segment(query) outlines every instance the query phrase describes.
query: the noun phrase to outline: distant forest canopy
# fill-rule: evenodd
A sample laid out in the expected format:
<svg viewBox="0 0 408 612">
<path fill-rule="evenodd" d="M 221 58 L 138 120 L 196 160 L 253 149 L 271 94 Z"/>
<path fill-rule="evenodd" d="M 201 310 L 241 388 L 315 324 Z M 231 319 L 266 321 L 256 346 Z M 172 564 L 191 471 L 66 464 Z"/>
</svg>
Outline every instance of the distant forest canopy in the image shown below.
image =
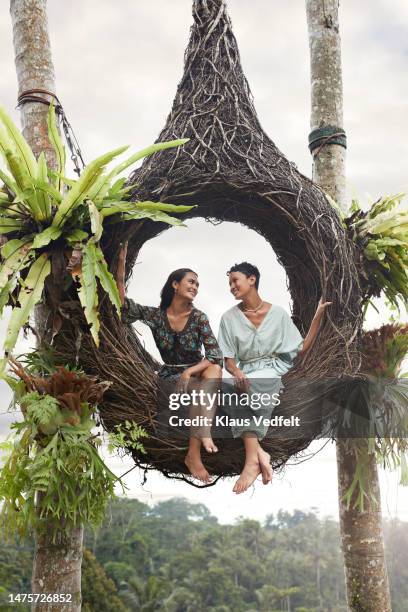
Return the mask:
<svg viewBox="0 0 408 612">
<path fill-rule="evenodd" d="M 263 525 L 255 520 L 241 519 L 230 525 L 220 525 L 204 504 L 194 504 L 182 498 L 174 498 L 151 507 L 134 499 L 119 499 L 113 503 L 102 527 L 96 533 L 90 530 L 86 532 L 82 580 L 83 592 L 83 612 L 163 611 L 168 612 L 256 612 L 346 612 L 346 607 L 343 565 L 341 555 L 338 523 L 330 518 L 320 519 L 315 513 L 296 510 L 292 513 L 281 510 L 275 515 L 269 515 Z M 0 558 L 0 606 L 2 611 L 27 610 L 27 605 L 18 604 L 7 605 L 8 593 L 29 593 L 33 550 L 32 541 L 12 545 L 3 543 Z M 384 522 L 386 551 L 391 587 L 393 612 L 406 612 L 408 597 L 408 523 L 397 520 Z"/>
</svg>

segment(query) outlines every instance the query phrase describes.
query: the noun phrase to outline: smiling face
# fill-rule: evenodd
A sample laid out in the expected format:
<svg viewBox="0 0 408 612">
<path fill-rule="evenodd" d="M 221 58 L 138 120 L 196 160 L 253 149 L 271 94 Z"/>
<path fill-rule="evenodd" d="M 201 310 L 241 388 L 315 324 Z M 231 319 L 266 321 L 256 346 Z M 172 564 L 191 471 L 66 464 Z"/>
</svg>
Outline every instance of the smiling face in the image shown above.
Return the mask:
<svg viewBox="0 0 408 612">
<path fill-rule="evenodd" d="M 199 284 L 197 275 L 193 272 L 187 272 L 185 276 L 178 282 L 173 280 L 173 287 L 177 296 L 192 302 L 196 296 L 198 292 Z"/>
<path fill-rule="evenodd" d="M 230 290 L 232 294 L 236 300 L 242 300 L 250 292 L 254 290 L 256 291 L 255 287 L 256 279 L 255 275 L 247 276 L 241 272 L 229 272 L 229 280 Z"/>
</svg>

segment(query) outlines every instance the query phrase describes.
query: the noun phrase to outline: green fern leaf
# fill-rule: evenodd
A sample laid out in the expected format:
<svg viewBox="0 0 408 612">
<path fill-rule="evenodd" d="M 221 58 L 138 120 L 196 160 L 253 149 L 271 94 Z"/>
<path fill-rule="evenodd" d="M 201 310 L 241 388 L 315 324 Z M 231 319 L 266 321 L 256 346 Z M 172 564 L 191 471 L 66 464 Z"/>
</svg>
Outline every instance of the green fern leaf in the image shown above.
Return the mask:
<svg viewBox="0 0 408 612">
<path fill-rule="evenodd" d="M 64 175 L 65 171 L 66 156 L 65 149 L 60 136 L 56 120 L 54 102 L 50 104 L 49 110 L 47 115 L 48 137 L 54 148 L 57 159 L 57 174 Z M 63 179 L 57 176 L 56 185 L 57 191 L 62 192 Z"/>
<path fill-rule="evenodd" d="M 73 210 L 88 197 L 92 200 L 91 191 L 93 186 L 102 173 L 105 166 L 129 147 L 124 146 L 114 150 L 99 157 L 86 166 L 81 176 L 76 183 L 61 202 L 52 223 L 53 226 L 60 227 L 65 223 L 70 216 Z"/>
<path fill-rule="evenodd" d="M 39 189 L 36 191 L 38 204 L 42 211 L 42 221 L 50 220 L 51 216 L 52 209 L 48 193 L 45 190 Z M 48 179 L 48 175 L 47 164 L 44 152 L 41 152 L 38 161 L 38 178 L 41 183 L 47 183 Z"/>
<path fill-rule="evenodd" d="M 99 280 L 103 289 L 108 295 L 111 302 L 115 307 L 119 316 L 121 315 L 121 302 L 118 288 L 115 280 L 113 276 L 110 272 L 101 249 L 90 242 L 89 248 L 94 251 L 93 259 L 95 262 L 95 273 Z"/>
<path fill-rule="evenodd" d="M 15 307 L 12 312 L 7 331 L 4 346 L 4 350 L 10 352 L 15 347 L 20 330 L 27 322 L 31 313 L 33 312 L 35 305 L 42 299 L 42 293 L 46 277 L 51 273 L 51 265 L 47 254 L 44 253 L 32 264 L 27 276 L 24 287 L 19 292 L 19 298 L 20 307 Z"/>
<path fill-rule="evenodd" d="M 35 236 L 32 246 L 33 249 L 38 249 L 48 245 L 51 242 L 58 239 L 62 235 L 62 230 L 56 227 L 50 226 L 40 233 Z"/>
<path fill-rule="evenodd" d="M 37 177 L 38 167 L 37 162 L 31 149 L 18 128 L 16 126 L 3 107 L 0 107 L 0 123 L 3 125 L 8 138 L 4 143 L 4 145 L 10 145 L 18 154 L 27 174 L 33 178 Z"/>
<path fill-rule="evenodd" d="M 0 290 L 3 289 L 11 277 L 18 272 L 24 269 L 30 264 L 33 253 L 31 253 L 32 243 L 26 240 L 11 240 L 4 245 L 1 250 L 2 256 L 4 260 L 0 267 Z"/>
<path fill-rule="evenodd" d="M 99 333 L 100 325 L 98 313 L 98 298 L 96 276 L 96 265 L 95 252 L 92 248 L 92 243 L 88 243 L 83 250 L 83 256 L 81 272 L 79 277 L 80 287 L 78 291 L 78 296 L 83 307 L 86 320 L 91 327 L 91 333 L 96 345 L 99 346 Z"/>
</svg>

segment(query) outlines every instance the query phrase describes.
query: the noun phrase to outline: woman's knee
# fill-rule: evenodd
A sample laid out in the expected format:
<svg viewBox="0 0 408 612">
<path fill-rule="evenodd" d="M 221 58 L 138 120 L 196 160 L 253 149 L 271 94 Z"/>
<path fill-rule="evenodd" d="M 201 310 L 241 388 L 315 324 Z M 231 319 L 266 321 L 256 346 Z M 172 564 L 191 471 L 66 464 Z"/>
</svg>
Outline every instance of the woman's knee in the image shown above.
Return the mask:
<svg viewBox="0 0 408 612">
<path fill-rule="evenodd" d="M 203 372 L 202 374 L 203 378 L 221 378 L 222 374 L 222 367 L 217 364 L 210 364 Z"/>
</svg>

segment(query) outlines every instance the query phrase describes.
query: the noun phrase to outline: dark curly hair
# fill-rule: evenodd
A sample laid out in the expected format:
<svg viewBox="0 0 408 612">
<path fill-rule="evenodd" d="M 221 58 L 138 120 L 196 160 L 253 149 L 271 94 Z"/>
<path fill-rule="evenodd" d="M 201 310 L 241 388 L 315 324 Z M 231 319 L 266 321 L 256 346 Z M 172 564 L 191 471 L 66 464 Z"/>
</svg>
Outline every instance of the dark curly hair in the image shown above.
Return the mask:
<svg viewBox="0 0 408 612">
<path fill-rule="evenodd" d="M 232 272 L 239 272 L 244 273 L 246 277 L 255 276 L 256 280 L 255 281 L 255 287 L 257 290 L 259 286 L 260 274 L 259 269 L 254 265 L 247 262 L 243 262 L 238 264 L 234 264 L 227 273 L 228 277 Z"/>
</svg>

